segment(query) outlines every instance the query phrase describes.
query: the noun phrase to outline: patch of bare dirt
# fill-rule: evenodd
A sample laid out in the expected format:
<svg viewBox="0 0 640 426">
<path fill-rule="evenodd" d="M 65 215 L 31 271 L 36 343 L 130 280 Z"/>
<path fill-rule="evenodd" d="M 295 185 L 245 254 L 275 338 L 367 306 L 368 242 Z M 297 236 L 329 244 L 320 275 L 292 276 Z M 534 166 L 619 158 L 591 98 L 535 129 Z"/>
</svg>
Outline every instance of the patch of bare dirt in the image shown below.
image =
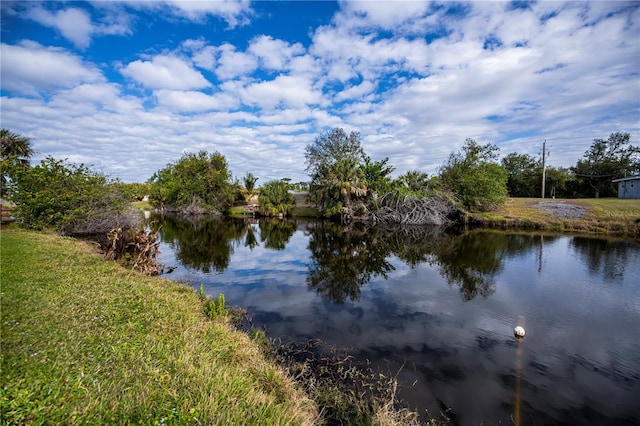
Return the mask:
<svg viewBox="0 0 640 426">
<path fill-rule="evenodd" d="M 544 211 L 551 213 L 555 217 L 566 219 L 579 219 L 587 214 L 587 210 L 580 206 L 573 204 L 564 202 L 554 201 L 541 201 L 536 204 L 536 207 Z"/>
</svg>

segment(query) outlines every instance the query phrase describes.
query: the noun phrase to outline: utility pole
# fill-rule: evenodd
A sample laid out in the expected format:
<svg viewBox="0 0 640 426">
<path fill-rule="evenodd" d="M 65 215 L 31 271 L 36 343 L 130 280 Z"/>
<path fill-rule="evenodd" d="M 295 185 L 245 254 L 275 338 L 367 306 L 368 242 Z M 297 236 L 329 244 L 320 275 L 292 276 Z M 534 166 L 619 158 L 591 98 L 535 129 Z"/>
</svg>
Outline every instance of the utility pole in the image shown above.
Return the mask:
<svg viewBox="0 0 640 426">
<path fill-rule="evenodd" d="M 546 139 L 543 143 L 542 158 L 542 189 L 541 193 L 543 200 L 545 196 L 545 169 L 546 149 Z"/>
</svg>

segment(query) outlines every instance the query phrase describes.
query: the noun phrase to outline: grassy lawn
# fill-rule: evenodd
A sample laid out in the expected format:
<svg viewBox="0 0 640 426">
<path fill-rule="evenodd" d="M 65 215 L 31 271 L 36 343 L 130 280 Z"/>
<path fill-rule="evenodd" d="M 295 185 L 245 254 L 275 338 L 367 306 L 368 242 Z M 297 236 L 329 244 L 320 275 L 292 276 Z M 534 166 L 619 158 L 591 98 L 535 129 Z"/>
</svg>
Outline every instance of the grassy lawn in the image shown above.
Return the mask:
<svg viewBox="0 0 640 426">
<path fill-rule="evenodd" d="M 610 198 L 594 199 L 573 199 L 509 198 L 505 204 L 495 211 L 491 212 L 472 214 L 482 225 L 507 228 L 522 228 L 594 233 L 640 236 L 640 200 Z M 540 208 L 540 203 L 554 203 L 580 207 L 586 213 L 578 218 L 562 217 L 556 216 L 550 212 Z"/>
<path fill-rule="evenodd" d="M 306 206 L 299 207 L 295 205 L 291 210 L 291 217 L 300 217 L 317 218 L 322 217 L 321 212 L 314 208 Z M 247 206 L 234 206 L 228 210 L 227 214 L 232 217 L 242 217 L 249 218 L 253 216 L 249 213 L 245 212 Z"/>
<path fill-rule="evenodd" d="M 3 228 L 0 235 L 1 287 L 1 355 L 0 424 L 311 424 L 317 421 L 317 408 L 280 370 L 267 362 L 257 345 L 244 334 L 233 330 L 223 319 L 211 320 L 205 317 L 197 294 L 190 288 L 156 277 L 145 277 L 102 259 L 88 244 L 50 234 L 30 232 L 11 227 Z"/>
<path fill-rule="evenodd" d="M 153 206 L 147 201 L 135 201 L 131 203 L 131 204 L 135 207 L 142 210 L 153 210 Z"/>
</svg>

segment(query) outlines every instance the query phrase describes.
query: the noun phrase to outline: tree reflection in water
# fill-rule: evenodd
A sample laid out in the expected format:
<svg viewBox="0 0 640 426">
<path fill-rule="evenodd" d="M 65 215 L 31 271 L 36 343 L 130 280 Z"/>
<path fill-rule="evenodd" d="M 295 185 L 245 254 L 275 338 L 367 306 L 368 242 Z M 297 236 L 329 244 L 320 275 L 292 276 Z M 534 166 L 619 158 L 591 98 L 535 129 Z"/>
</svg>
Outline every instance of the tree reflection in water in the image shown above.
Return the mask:
<svg viewBox="0 0 640 426">
<path fill-rule="evenodd" d="M 500 271 L 503 257 L 505 240 L 503 235 L 494 234 L 489 237 L 478 238 L 473 234 L 466 234 L 454 239 L 448 244 L 436 252 L 437 259 L 442 275 L 446 277 L 450 285 L 458 285 L 462 296 L 465 301 L 469 301 L 478 296 L 487 297 L 495 292 L 495 283 L 492 278 Z"/>
<path fill-rule="evenodd" d="M 361 287 L 373 277 L 380 275 L 386 278 L 387 273 L 395 269 L 387 259 L 390 253 L 389 247 L 376 228 L 354 225 L 343 228 L 333 222 L 321 222 L 311 232 L 309 243 L 311 258 L 309 265 L 309 274 L 307 278 L 308 287 L 327 299 L 339 304 L 344 302 L 348 299 L 355 301 L 359 299 Z"/>
<path fill-rule="evenodd" d="M 259 223 L 261 238 L 267 248 L 278 250 L 283 250 L 295 231 L 295 227 L 292 221 L 277 219 L 261 219 Z"/>
<path fill-rule="evenodd" d="M 393 228 L 358 226 L 341 227 L 327 222 L 313 230 L 310 241 L 311 260 L 309 267 L 308 286 L 335 303 L 344 303 L 347 299 L 358 300 L 361 287 L 372 278 L 378 276 L 387 277 L 387 273 L 395 269 L 388 259 L 394 254 L 413 269 L 423 262 L 437 267 L 451 286 L 458 285 L 463 300 L 470 301 L 478 296 L 487 297 L 495 292 L 495 276 L 500 270 L 505 256 L 514 254 L 539 243 L 532 235 L 519 238 L 507 238 L 504 233 L 486 234 L 469 233 L 462 235 L 456 235 L 438 227 L 418 226 L 406 226 Z"/>
<path fill-rule="evenodd" d="M 248 227 L 247 225 L 247 227 L 245 239 L 244 246 L 250 248 L 248 249 L 252 250 L 260 245 L 259 244 L 256 234 L 255 236 L 255 230 L 253 226 L 252 227 L 250 222 Z"/>
<path fill-rule="evenodd" d="M 590 273 L 596 276 L 602 275 L 606 282 L 620 282 L 624 276 L 625 266 L 629 264 L 628 255 L 633 244 L 631 241 L 624 242 L 604 239 L 597 239 L 582 237 L 576 237 L 571 240 L 571 245 L 574 251 L 583 257 Z"/>
<path fill-rule="evenodd" d="M 248 226 L 241 221 L 232 221 L 217 217 L 178 217 L 167 215 L 156 219 L 161 228 L 160 235 L 163 241 L 171 245 L 178 260 L 185 266 L 208 273 L 213 269 L 217 272 L 221 272 L 228 268 L 233 248 L 232 241 L 240 241 L 246 232 Z"/>
<path fill-rule="evenodd" d="M 543 245 L 542 237 L 531 235 L 508 236 L 501 232 L 479 234 L 474 232 L 457 235 L 438 227 L 420 226 L 386 227 L 357 223 L 344 226 L 331 222 L 302 222 L 301 227 L 309 233 L 309 257 L 307 287 L 331 302 L 341 304 L 348 300 L 359 301 L 361 287 L 375 277 L 387 278 L 388 273 L 394 270 L 391 256 L 396 256 L 413 269 L 424 263 L 437 268 L 451 286 L 458 286 L 463 300 L 469 301 L 479 296 L 488 297 L 495 292 L 495 277 L 501 270 L 504 259 Z M 161 226 L 160 237 L 172 246 L 177 258 L 184 266 L 208 273 L 213 270 L 221 272 L 228 268 L 235 246 L 244 246 L 252 250 L 261 245 L 270 250 L 283 250 L 299 226 L 295 221 L 272 219 L 259 219 L 257 229 L 255 220 L 209 217 L 189 219 L 167 216 L 153 219 Z M 597 253 L 592 250 L 585 253 L 592 259 L 597 258 Z M 601 264 L 596 259 L 591 264 Z"/>
</svg>

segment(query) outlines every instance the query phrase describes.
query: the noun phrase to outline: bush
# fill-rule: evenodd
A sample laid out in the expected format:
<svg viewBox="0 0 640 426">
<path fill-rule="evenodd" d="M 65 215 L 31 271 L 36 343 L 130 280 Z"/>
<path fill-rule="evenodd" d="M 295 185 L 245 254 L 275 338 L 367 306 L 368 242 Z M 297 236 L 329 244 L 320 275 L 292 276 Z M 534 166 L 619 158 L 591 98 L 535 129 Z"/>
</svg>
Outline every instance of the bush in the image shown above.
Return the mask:
<svg viewBox="0 0 640 426">
<path fill-rule="evenodd" d="M 467 139 L 462 153 L 452 154 L 441 170 L 440 175 L 441 182 L 446 188 L 451 190 L 467 210 L 473 211 L 486 211 L 494 209 L 505 203 L 507 192 L 507 173 L 502 166 L 494 162 L 498 148 L 489 144 L 479 146 L 473 139 Z"/>
<path fill-rule="evenodd" d="M 267 183 L 261 187 L 260 194 L 260 206 L 259 208 L 261 213 L 268 216 L 274 216 L 280 214 L 287 215 L 296 202 L 293 196 L 289 191 L 289 185 L 285 182 L 273 180 Z"/>
<path fill-rule="evenodd" d="M 202 150 L 197 154 L 187 153 L 178 161 L 155 173 L 151 180 L 150 202 L 155 207 L 163 209 L 173 209 L 189 213 L 203 213 L 211 211 L 223 212 L 234 203 L 234 188 L 231 182 L 231 175 L 228 169 L 225 157 L 218 152 L 210 154 Z"/>
<path fill-rule="evenodd" d="M 84 165 L 68 164 L 62 161 L 47 157 L 39 165 L 18 171 L 10 189 L 11 200 L 16 204 L 16 215 L 26 227 L 34 229 L 52 228 L 68 235 L 105 234 L 118 225 L 128 229 L 139 220 L 139 216 L 130 210 L 128 201 L 118 189 L 103 175 L 92 171 Z"/>
<path fill-rule="evenodd" d="M 151 190 L 151 183 L 125 183 L 117 181 L 113 183 L 116 189 L 120 192 L 130 201 L 142 201 L 144 197 L 149 195 Z"/>
</svg>

